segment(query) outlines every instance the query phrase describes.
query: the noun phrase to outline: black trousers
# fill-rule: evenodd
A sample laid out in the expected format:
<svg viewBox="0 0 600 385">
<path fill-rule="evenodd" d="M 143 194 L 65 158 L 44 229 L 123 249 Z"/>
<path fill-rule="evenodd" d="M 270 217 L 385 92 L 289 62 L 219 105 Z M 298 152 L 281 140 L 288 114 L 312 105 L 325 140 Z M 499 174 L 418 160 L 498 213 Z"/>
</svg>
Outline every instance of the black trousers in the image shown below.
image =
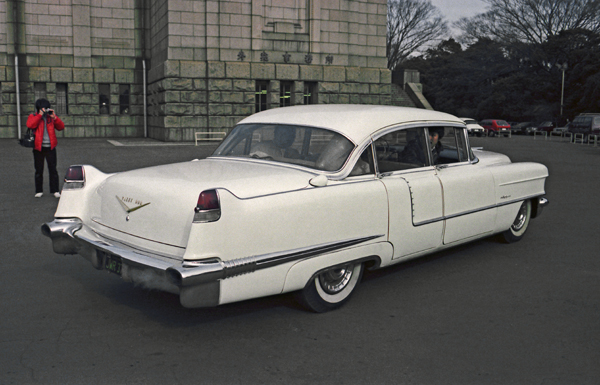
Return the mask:
<svg viewBox="0 0 600 385">
<path fill-rule="evenodd" d="M 44 162 L 45 159 L 48 165 L 49 177 L 50 193 L 59 192 L 59 179 L 56 167 L 57 167 L 57 157 L 56 148 L 53 149 L 42 147 L 42 151 L 33 150 L 35 173 L 35 185 L 36 193 L 40 193 L 43 192 L 43 184 Z"/>
</svg>

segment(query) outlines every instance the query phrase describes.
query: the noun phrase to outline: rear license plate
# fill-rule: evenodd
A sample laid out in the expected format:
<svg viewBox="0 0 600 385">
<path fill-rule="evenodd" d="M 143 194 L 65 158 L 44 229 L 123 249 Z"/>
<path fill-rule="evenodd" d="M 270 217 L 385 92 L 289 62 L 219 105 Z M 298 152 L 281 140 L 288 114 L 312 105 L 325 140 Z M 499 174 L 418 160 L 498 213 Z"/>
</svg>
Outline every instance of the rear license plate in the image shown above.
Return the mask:
<svg viewBox="0 0 600 385">
<path fill-rule="evenodd" d="M 120 257 L 108 254 L 105 254 L 104 263 L 104 268 L 108 271 L 112 273 L 116 274 L 120 276 L 121 274 L 122 265 L 122 261 Z"/>
</svg>

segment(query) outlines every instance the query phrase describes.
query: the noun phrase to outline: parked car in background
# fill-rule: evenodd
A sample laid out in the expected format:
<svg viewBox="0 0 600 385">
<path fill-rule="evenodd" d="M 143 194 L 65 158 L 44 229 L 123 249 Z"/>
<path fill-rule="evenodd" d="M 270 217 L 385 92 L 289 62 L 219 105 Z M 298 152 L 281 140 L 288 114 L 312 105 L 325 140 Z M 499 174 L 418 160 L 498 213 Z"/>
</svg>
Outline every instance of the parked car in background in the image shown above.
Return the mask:
<svg viewBox="0 0 600 385">
<path fill-rule="evenodd" d="M 538 124 L 537 123 L 536 131 L 541 132 L 545 132 L 549 133 L 550 132 L 555 128 L 555 124 L 551 121 L 545 121 Z"/>
<path fill-rule="evenodd" d="M 511 125 L 511 130 L 512 134 L 523 135 L 531 135 L 536 129 L 535 124 L 532 122 L 521 122 L 519 123 L 514 124 L 516 125 Z"/>
<path fill-rule="evenodd" d="M 584 138 L 584 141 L 587 141 L 589 135 L 600 135 L 600 113 L 584 113 L 577 116 L 569 126 L 569 132 L 572 132 L 574 134 L 583 134 Z"/>
<path fill-rule="evenodd" d="M 54 220 L 41 226 L 43 234 L 50 237 L 56 254 L 81 254 L 95 268 L 147 288 L 177 293 L 184 308 L 205 307 L 296 291 L 301 302 L 317 313 L 335 309 L 347 301 L 360 281 L 364 269 L 381 268 L 499 233 L 508 243 L 518 241 L 548 201 L 544 197 L 548 169 L 542 164 L 531 162 L 512 163 L 506 155 L 470 148 L 465 122 L 451 115 L 424 109 L 365 105 L 307 105 L 266 110 L 241 120 L 209 158 L 116 173 L 104 173 L 89 164 L 69 167 Z M 429 137 L 438 134 L 439 142 L 433 146 Z M 66 269 L 64 274 L 77 274 L 78 269 Z"/>
<path fill-rule="evenodd" d="M 479 125 L 477 121 L 471 118 L 467 118 L 463 117 L 464 118 L 459 118 L 464 121 L 466 125 L 468 134 L 471 135 L 475 135 L 479 137 L 483 135 L 485 131 L 483 127 Z"/>
<path fill-rule="evenodd" d="M 560 127 L 555 127 L 553 130 L 553 132 L 564 133 L 569 131 L 569 128 L 571 123 L 570 122 L 565 125 L 566 126 Z"/>
<path fill-rule="evenodd" d="M 511 127 L 509 123 L 504 120 L 496 119 L 487 119 L 480 122 L 480 125 L 485 129 L 486 133 L 490 136 L 502 135 L 506 136 L 511 133 Z"/>
</svg>

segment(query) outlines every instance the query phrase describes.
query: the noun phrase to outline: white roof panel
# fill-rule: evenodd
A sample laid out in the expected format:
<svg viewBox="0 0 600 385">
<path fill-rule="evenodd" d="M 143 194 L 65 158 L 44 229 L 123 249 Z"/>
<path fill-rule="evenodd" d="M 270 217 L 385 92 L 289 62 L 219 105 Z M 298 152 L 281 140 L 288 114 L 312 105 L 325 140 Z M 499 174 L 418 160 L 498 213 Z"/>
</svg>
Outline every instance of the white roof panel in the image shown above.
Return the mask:
<svg viewBox="0 0 600 385">
<path fill-rule="evenodd" d="M 443 122 L 465 124 L 462 120 L 450 114 L 424 109 L 404 107 L 369 105 L 357 105 L 341 104 L 339 105 L 315 105 L 295 106 L 270 109 L 250 116 L 242 120 L 239 124 L 254 123 L 259 123 L 274 124 L 272 123 L 303 125 L 331 129 L 342 133 L 357 144 L 374 132 L 382 128 L 407 123 L 430 122 Z"/>
</svg>

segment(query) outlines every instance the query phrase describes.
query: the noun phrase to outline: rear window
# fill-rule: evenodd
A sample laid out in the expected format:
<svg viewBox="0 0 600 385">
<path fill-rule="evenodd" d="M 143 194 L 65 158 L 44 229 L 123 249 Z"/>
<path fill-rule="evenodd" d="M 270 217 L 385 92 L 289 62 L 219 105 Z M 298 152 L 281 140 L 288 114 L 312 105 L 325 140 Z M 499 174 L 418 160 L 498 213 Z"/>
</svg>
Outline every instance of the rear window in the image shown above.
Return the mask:
<svg viewBox="0 0 600 385">
<path fill-rule="evenodd" d="M 241 157 L 261 159 L 284 163 L 288 163 L 325 171 L 336 171 L 342 168 L 355 146 L 352 142 L 340 134 L 329 130 L 311 127 L 274 124 L 244 124 L 236 126 L 233 130 L 215 151 L 213 157 Z"/>
<path fill-rule="evenodd" d="M 509 123 L 503 120 L 499 120 L 496 122 L 498 126 L 509 126 Z"/>
<path fill-rule="evenodd" d="M 572 123 L 572 126 L 577 127 L 587 127 L 591 125 L 592 121 L 592 117 L 576 117 Z"/>
</svg>

